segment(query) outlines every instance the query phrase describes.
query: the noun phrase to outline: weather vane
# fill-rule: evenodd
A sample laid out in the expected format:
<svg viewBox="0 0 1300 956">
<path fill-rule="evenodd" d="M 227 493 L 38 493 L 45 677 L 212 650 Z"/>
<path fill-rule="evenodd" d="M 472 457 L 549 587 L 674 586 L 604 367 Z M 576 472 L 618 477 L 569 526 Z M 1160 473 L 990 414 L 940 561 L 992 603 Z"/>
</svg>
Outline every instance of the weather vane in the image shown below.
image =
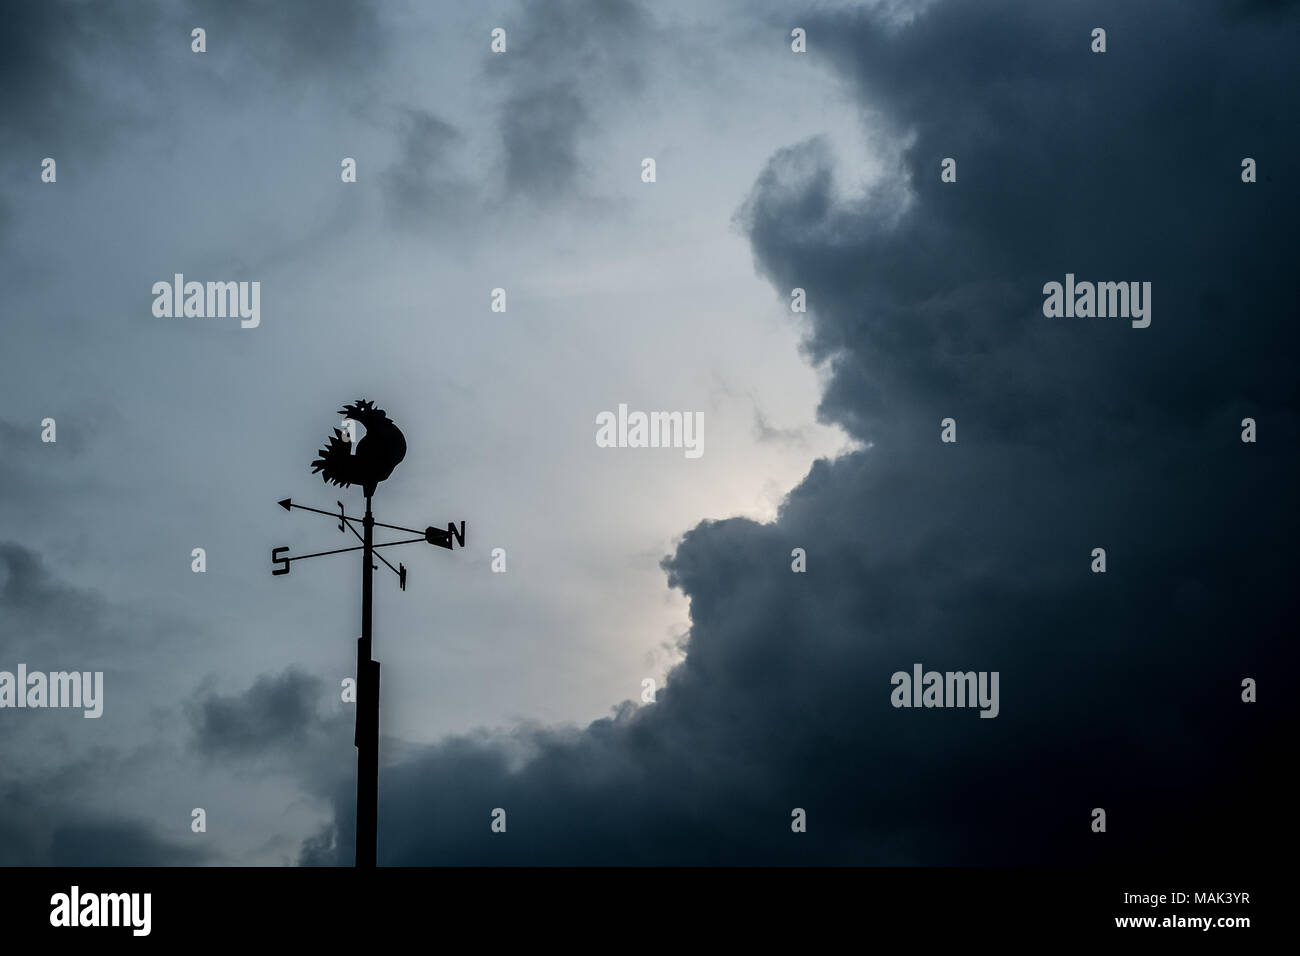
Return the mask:
<svg viewBox="0 0 1300 956">
<path fill-rule="evenodd" d="M 406 589 L 406 567 L 399 562 L 397 569 L 377 551 L 381 548 L 423 542 L 450 550 L 457 544 L 464 548 L 465 522 L 449 523 L 445 530 L 429 526 L 423 531 L 375 521 L 370 502 L 379 482 L 386 480 L 407 454 L 404 435 L 382 409 L 375 408 L 372 401 L 358 400 L 340 410 L 349 433 L 336 428 L 312 464 L 313 473 L 320 472 L 323 480 L 338 486 L 361 485 L 365 498 L 365 516 L 360 519 L 346 515 L 341 500 L 336 513 L 294 504 L 289 497 L 278 502 L 285 510 L 298 509 L 337 519 L 339 532 L 350 531 L 363 543 L 355 546 L 295 556 L 283 555 L 289 547 L 272 549 L 273 575 L 289 575 L 293 562 L 331 554 L 362 550 L 362 635 L 358 640 L 357 711 L 354 743 L 358 750 L 357 818 L 355 866 L 375 867 L 376 858 L 380 664 L 372 656 L 372 573 L 376 557 L 398 576 L 399 588 Z M 375 544 L 372 536 L 376 526 L 419 536 Z M 365 427 L 365 435 L 354 443 L 350 420 Z M 361 524 L 362 532 L 356 531 L 355 522 Z"/>
</svg>

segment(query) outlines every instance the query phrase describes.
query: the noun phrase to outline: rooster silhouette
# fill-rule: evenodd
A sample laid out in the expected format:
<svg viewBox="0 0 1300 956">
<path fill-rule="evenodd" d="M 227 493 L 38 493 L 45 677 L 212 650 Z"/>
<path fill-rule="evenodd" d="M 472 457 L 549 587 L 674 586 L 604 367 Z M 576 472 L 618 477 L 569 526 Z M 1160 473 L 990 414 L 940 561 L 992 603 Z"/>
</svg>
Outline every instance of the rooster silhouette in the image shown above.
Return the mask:
<svg viewBox="0 0 1300 956">
<path fill-rule="evenodd" d="M 373 402 L 358 399 L 355 403 L 347 405 L 337 413 L 362 424 L 365 428 L 365 435 L 356 445 L 355 455 L 351 453 L 351 446 L 340 429 L 335 428 L 326 446 L 317 452 L 319 457 L 312 462 L 312 473 L 321 472 L 323 481 L 341 486 L 362 485 L 367 499 L 372 496 L 378 483 L 388 478 L 407 453 L 405 438 L 394 422 L 388 418 L 385 411 L 375 408 Z"/>
</svg>

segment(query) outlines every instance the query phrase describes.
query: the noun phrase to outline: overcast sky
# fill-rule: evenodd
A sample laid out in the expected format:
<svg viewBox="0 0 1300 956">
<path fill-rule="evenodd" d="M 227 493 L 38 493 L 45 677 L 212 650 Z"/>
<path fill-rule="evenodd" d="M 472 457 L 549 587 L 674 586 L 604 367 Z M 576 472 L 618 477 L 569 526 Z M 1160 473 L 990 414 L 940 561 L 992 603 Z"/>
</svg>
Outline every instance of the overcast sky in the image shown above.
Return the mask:
<svg viewBox="0 0 1300 956">
<path fill-rule="evenodd" d="M 347 401 L 372 398 L 404 429 L 410 451 L 374 499 L 379 520 L 410 526 L 467 521 L 465 551 L 406 547 L 407 591 L 376 574 L 375 655 L 383 664 L 380 863 L 1073 863 L 1229 852 L 1265 838 L 1294 667 L 1295 292 L 1296 5 L 1285 3 L 639 3 L 632 0 L 467 4 L 296 2 L 16 3 L 0 36 L 0 365 L 0 670 L 104 670 L 104 714 L 0 709 L 0 863 L 350 864 L 354 822 L 353 715 L 338 686 L 354 672 L 360 605 L 356 555 L 319 558 L 273 578 L 269 551 L 347 547 L 332 520 L 276 507 L 279 498 L 360 513 L 360 490 L 326 487 L 308 466 Z M 926 668 L 1000 672 L 1000 714 L 890 707 L 891 673 Z M 173 277 L 261 282 L 261 323 L 155 317 L 151 287 Z M 1152 282 L 1152 321 L 1043 317 L 1042 286 L 1070 273 L 1082 280 Z M 704 413 L 704 453 L 596 446 L 596 415 L 619 407 Z M 791 833 L 793 807 L 807 809 L 808 833 Z M 1106 835 L 1089 830 L 1094 807 L 1111 817 Z M 808 313 L 791 313 L 792 288 L 807 290 Z M 489 831 L 494 807 L 508 810 L 507 833 Z M 1242 157 L 1258 161 L 1258 182 L 1241 182 Z M 190 832 L 192 808 L 207 810 L 207 833 Z M 957 182 L 939 181 L 943 158 L 957 158 Z M 1258 703 L 1240 700 L 1245 677 L 1260 682 Z M 943 418 L 957 420 L 957 443 L 939 441 Z M 1107 549 L 1107 573 L 1091 573 L 1093 548 Z M 791 52 L 792 28 L 807 30 L 807 53 Z M 41 182 L 42 158 L 57 160 L 57 183 Z M 342 158 L 356 159 L 357 183 L 340 181 Z M 1239 440 L 1246 416 L 1258 421 L 1258 442 Z M 493 28 L 506 29 L 506 53 L 489 51 Z"/>
</svg>

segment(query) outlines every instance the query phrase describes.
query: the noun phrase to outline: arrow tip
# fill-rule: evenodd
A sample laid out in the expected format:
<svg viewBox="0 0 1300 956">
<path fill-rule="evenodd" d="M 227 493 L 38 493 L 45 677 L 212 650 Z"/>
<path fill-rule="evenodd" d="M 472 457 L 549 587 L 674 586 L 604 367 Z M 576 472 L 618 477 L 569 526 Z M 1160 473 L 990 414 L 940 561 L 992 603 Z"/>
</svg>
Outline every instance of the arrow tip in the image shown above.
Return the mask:
<svg viewBox="0 0 1300 956">
<path fill-rule="evenodd" d="M 277 503 L 287 511 L 291 509 L 291 498 L 287 498 L 285 499 L 281 500 Z"/>
</svg>

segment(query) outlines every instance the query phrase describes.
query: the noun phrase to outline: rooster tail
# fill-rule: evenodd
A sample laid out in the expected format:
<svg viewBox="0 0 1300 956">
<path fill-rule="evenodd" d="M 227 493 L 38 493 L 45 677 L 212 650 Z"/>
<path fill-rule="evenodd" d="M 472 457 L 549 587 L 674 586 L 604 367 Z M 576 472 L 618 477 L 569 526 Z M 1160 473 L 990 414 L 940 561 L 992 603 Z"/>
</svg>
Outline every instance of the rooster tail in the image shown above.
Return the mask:
<svg viewBox="0 0 1300 956">
<path fill-rule="evenodd" d="M 336 427 L 326 446 L 317 452 L 319 457 L 312 462 L 313 474 L 320 471 L 325 482 L 341 486 L 355 484 L 354 458 L 351 453 L 351 445 L 343 437 L 343 433 Z"/>
</svg>

